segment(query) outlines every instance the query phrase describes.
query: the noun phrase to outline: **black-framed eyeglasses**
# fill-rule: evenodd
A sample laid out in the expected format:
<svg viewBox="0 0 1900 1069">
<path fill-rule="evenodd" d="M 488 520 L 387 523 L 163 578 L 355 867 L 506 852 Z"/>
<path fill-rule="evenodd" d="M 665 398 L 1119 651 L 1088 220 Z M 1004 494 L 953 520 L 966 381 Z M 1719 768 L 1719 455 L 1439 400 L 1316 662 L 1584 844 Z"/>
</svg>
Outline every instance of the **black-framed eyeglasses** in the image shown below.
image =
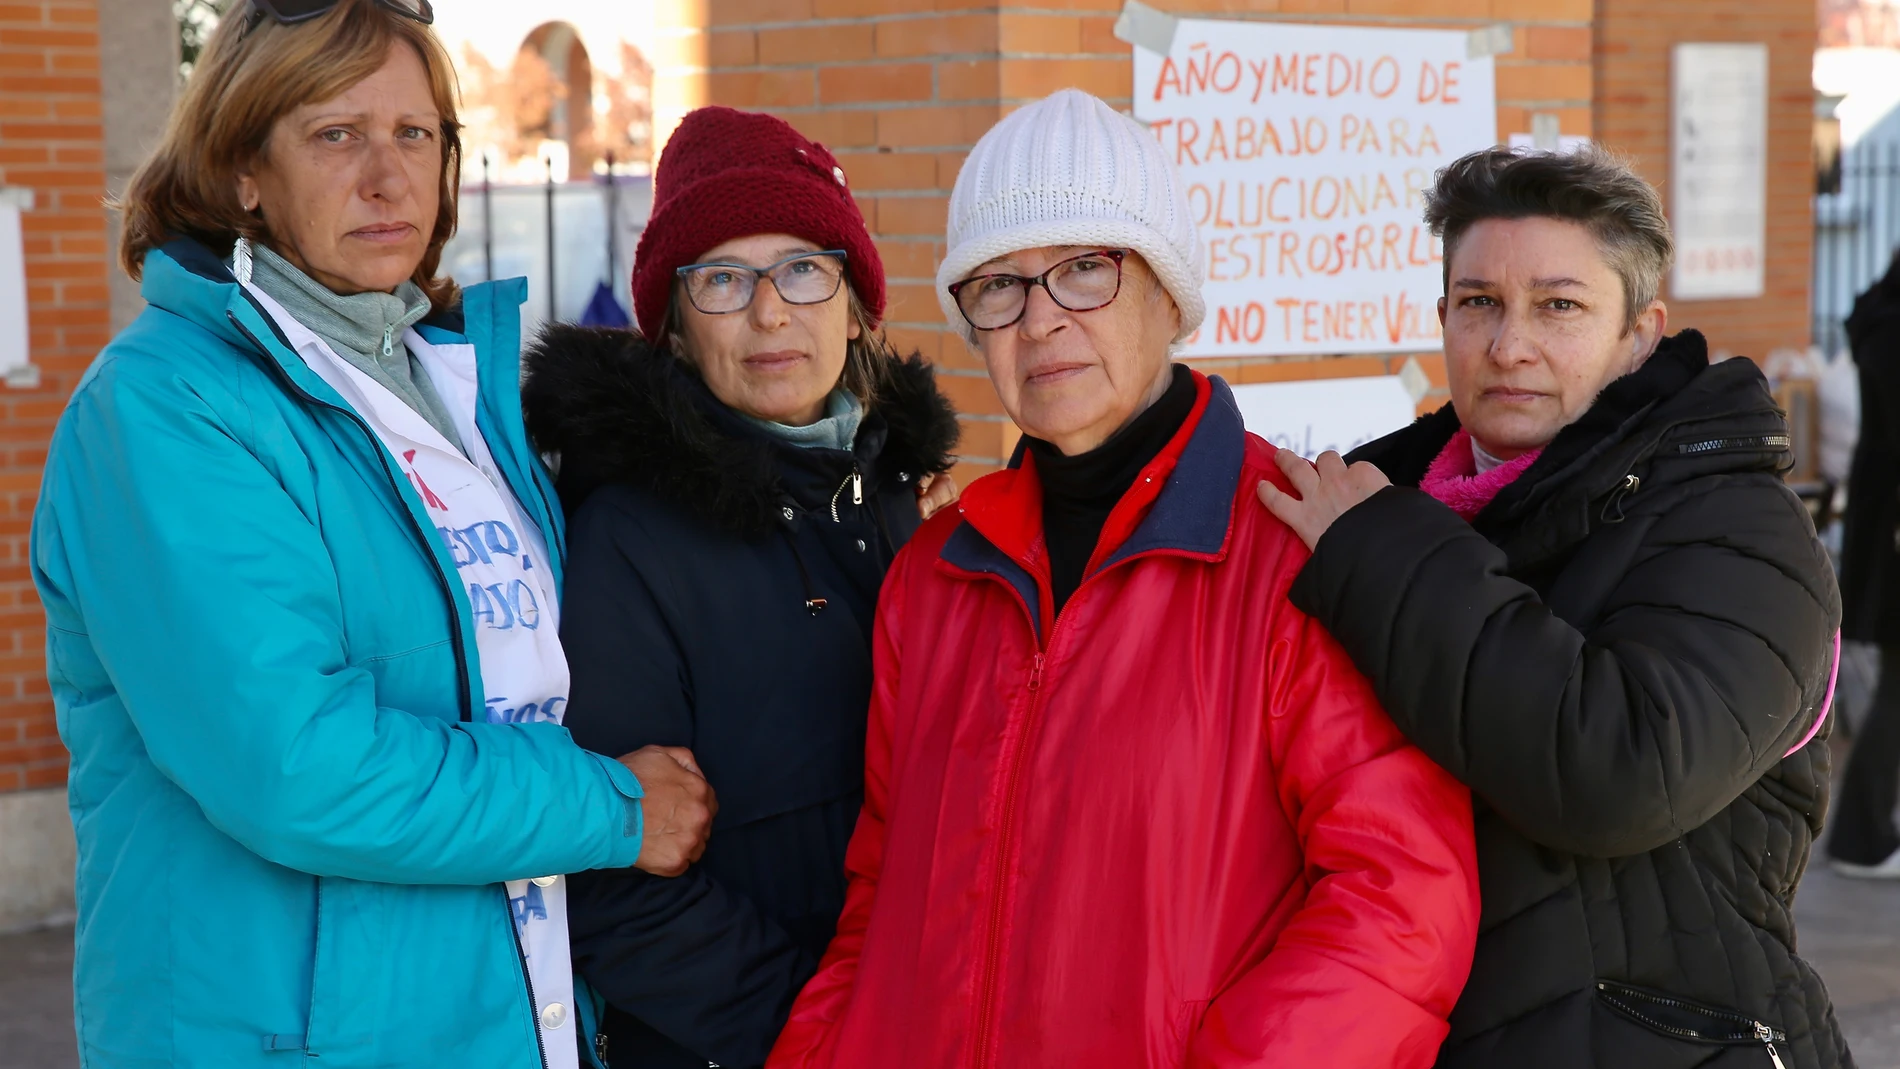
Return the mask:
<svg viewBox="0 0 1900 1069">
<path fill-rule="evenodd" d="M 843 279 L 846 251 L 835 249 L 794 254 L 761 268 L 730 262 L 711 262 L 687 265 L 676 269 L 676 276 L 682 280 L 689 301 L 701 313 L 714 315 L 738 312 L 750 306 L 760 279 L 768 279 L 784 302 L 795 305 L 823 304 L 837 294 Z"/>
<path fill-rule="evenodd" d="M 251 0 L 253 9 L 247 33 L 266 17 L 285 25 L 295 24 L 321 17 L 337 7 L 344 0 Z M 401 16 L 426 25 L 433 24 L 434 15 L 430 0 L 373 0 L 380 6 Z"/>
<path fill-rule="evenodd" d="M 966 320 L 975 329 L 983 331 L 999 330 L 1019 322 L 1025 313 L 1030 289 L 1041 285 L 1058 306 L 1073 312 L 1093 311 L 1112 303 L 1119 293 L 1126 250 L 1112 249 L 1084 253 L 1058 262 L 1039 275 L 1032 277 L 995 272 L 963 279 L 946 287 Z"/>
</svg>

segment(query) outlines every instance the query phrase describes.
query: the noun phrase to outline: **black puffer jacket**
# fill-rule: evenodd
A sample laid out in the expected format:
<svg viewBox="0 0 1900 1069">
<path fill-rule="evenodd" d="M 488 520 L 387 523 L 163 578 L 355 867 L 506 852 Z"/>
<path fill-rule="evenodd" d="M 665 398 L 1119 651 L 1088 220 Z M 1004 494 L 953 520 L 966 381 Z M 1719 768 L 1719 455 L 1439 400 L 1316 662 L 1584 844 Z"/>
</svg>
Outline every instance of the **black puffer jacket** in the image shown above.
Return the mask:
<svg viewBox="0 0 1900 1069">
<path fill-rule="evenodd" d="M 799 448 L 766 435 L 715 400 L 698 377 L 630 332 L 554 327 L 528 355 L 523 397 L 529 430 L 541 448 L 561 455 L 559 487 L 571 521 L 561 635 L 573 676 L 565 722 L 582 746 L 614 756 L 654 743 L 692 748 L 721 805 L 707 853 L 686 875 L 669 881 L 632 870 L 576 874 L 569 883 L 570 930 L 577 969 L 615 1008 L 606 1017 L 607 1057 L 623 1069 L 760 1065 L 834 931 L 845 889 L 843 856 L 861 804 L 864 735 L 872 675 L 869 638 L 880 583 L 895 553 L 918 527 L 917 477 L 949 468 L 957 421 L 922 360 L 894 361 L 858 433 L 854 452 Z"/>
<path fill-rule="evenodd" d="M 1845 326 L 1858 370 L 1861 406 L 1860 432 L 1850 470 L 1844 532 L 1841 580 L 1845 638 L 1900 647 L 1900 262 L 1898 258 L 1887 274 L 1858 298 Z"/>
<path fill-rule="evenodd" d="M 1785 1069 L 1852 1066 L 1820 977 L 1796 955 L 1791 904 L 1826 806 L 1828 747 L 1815 742 L 1784 758 L 1812 730 L 1828 688 L 1840 607 L 1831 569 L 1802 505 L 1777 476 L 1788 460 L 1788 430 L 1757 367 L 1744 359 L 1709 366 L 1702 336 L 1687 331 L 1666 341 L 1640 370 L 1614 383 L 1470 524 L 1414 487 L 1459 427 L 1450 406 L 1358 451 L 1396 484 L 1344 514 L 1324 536 L 1291 593 L 1295 603 L 1329 628 L 1376 687 L 1396 723 L 1427 753 L 1474 789 L 1483 914 L 1474 971 L 1454 1014 L 1440 1066 L 1509 1069 L 1773 1069 L 1754 1022 L 1768 1026 Z"/>
</svg>

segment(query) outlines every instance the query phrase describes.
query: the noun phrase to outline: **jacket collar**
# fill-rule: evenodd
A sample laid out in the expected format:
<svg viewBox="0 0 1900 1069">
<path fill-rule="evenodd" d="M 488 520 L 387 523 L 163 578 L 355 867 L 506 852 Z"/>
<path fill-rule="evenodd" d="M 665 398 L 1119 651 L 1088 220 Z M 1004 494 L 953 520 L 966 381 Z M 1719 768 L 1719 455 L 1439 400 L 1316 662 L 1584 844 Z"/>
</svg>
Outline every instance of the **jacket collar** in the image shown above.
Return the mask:
<svg viewBox="0 0 1900 1069">
<path fill-rule="evenodd" d="M 918 357 L 889 360 L 879 396 L 860 427 L 854 452 L 801 448 L 768 435 L 717 401 L 700 378 L 679 361 L 629 330 L 555 325 L 544 331 L 527 352 L 523 399 L 528 425 L 539 448 L 561 456 L 561 495 L 571 510 L 604 483 L 629 484 L 677 505 L 722 530 L 751 535 L 773 529 L 787 503 L 809 511 L 824 505 L 855 466 L 870 492 L 883 480 L 910 482 L 920 475 L 948 470 L 958 431 L 955 413 L 936 387 L 933 369 Z"/>
<path fill-rule="evenodd" d="M 1643 492 L 1652 492 L 1659 485 L 1716 471 L 1780 470 L 1789 458 L 1788 430 L 1757 365 L 1740 358 L 1710 365 L 1705 338 L 1697 331 L 1687 330 L 1665 339 L 1639 369 L 1610 383 L 1580 419 L 1563 429 L 1530 467 L 1474 518 L 1473 527 L 1507 551 L 1515 568 L 1558 554 L 1588 534 L 1592 524 L 1615 514 L 1609 503 L 1636 473 Z M 1401 430 L 1360 448 L 1346 459 L 1371 461 L 1397 485 L 1414 486 L 1461 425 L 1450 404 Z M 1725 443 L 1720 448 L 1697 453 L 1690 441 Z"/>
<path fill-rule="evenodd" d="M 1107 519 L 1096 552 L 1084 574 L 1084 585 L 1097 573 L 1144 555 L 1169 555 L 1204 561 L 1223 560 L 1231 537 L 1234 504 L 1245 451 L 1245 427 L 1231 391 L 1222 379 L 1194 372 L 1197 400 L 1181 428 L 1141 474 Z M 1032 456 L 1020 449 L 1012 467 L 979 479 L 965 491 L 959 506 L 964 519 L 940 550 L 940 562 L 954 572 L 994 575 L 1011 585 L 1022 598 L 1039 633 L 1054 613 L 1041 513 L 1042 495 Z"/>
<path fill-rule="evenodd" d="M 526 280 L 517 278 L 466 286 L 457 305 L 424 318 L 414 329 L 433 345 L 473 345 L 478 377 L 477 424 L 517 498 L 545 530 L 551 547 L 563 544 L 563 524 L 546 471 L 528 448 L 521 412 L 519 378 L 520 306 L 526 295 Z M 270 315 L 246 292 L 215 252 L 195 239 L 176 238 L 146 254 L 141 291 L 146 302 L 206 330 L 249 358 L 263 363 L 273 375 L 312 402 L 359 417 L 352 407 L 299 356 Z M 427 529 L 432 523 L 406 483 L 398 486 L 410 513 Z"/>
<path fill-rule="evenodd" d="M 249 344 L 226 318 L 235 301 L 247 303 L 234 275 L 213 250 L 192 238 L 175 238 L 146 254 L 140 293 L 145 302 L 186 319 L 217 334 L 234 345 Z M 430 328 L 440 334 L 463 335 L 466 328 L 465 309 L 469 295 L 482 295 L 487 302 L 519 292 L 516 307 L 525 299 L 525 279 L 511 279 L 465 287 L 463 303 L 424 317 L 417 329 Z"/>
</svg>

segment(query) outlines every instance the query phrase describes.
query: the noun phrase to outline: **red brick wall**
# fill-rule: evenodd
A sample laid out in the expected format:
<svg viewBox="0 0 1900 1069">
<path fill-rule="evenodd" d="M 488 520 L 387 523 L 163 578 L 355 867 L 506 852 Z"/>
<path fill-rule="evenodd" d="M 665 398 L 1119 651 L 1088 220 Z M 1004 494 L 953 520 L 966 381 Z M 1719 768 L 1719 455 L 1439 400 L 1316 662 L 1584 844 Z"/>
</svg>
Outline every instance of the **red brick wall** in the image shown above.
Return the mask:
<svg viewBox="0 0 1900 1069">
<path fill-rule="evenodd" d="M 1672 330 L 1692 325 L 1706 332 L 1713 348 L 1760 359 L 1772 348 L 1808 346 L 1812 243 L 1812 58 L 1817 36 L 1815 4 L 1807 0 L 1598 0 L 1595 62 L 1597 75 L 1596 126 L 1601 143 L 1634 158 L 1639 170 L 1669 198 L 1669 128 L 1671 48 L 1677 42 L 1763 42 L 1769 47 L 1767 242 L 1764 298 L 1722 301 L 1678 301 L 1668 298 Z"/>
<path fill-rule="evenodd" d="M 661 0 L 662 24 L 672 27 L 655 95 L 662 113 L 714 102 L 777 112 L 840 152 L 883 249 L 892 279 L 891 333 L 939 362 L 946 386 L 966 417 L 964 478 L 986 471 L 1005 455 L 1014 436 L 974 358 L 944 327 L 930 291 L 948 191 L 968 145 L 1006 111 L 1064 86 L 1076 85 L 1127 108 L 1130 90 L 1129 48 L 1110 33 L 1120 0 L 1076 0 L 963 7 L 959 0 Z M 1636 157 L 1646 176 L 1667 188 L 1668 48 L 1675 40 L 1762 40 L 1771 43 L 1772 94 L 1768 295 L 1763 301 L 1678 303 L 1675 322 L 1704 326 L 1717 347 L 1758 356 L 1775 346 L 1806 344 L 1811 227 L 1806 165 L 1809 137 L 1808 69 L 1816 31 L 1811 0 L 1691 0 L 1663 5 L 1646 0 L 1174 0 L 1160 5 L 1175 15 L 1437 28 L 1512 23 L 1514 48 L 1498 59 L 1499 136 L 1530 131 L 1533 112 L 1556 113 L 1562 133 L 1589 135 Z M 1212 359 L 1200 364 L 1241 381 L 1388 372 L 1405 359 L 1345 357 Z M 1442 384 L 1442 361 L 1426 353 L 1420 362 Z"/>
<path fill-rule="evenodd" d="M 1003 113 L 1063 87 L 1078 86 L 1126 109 L 1131 105 L 1131 48 L 1111 35 L 1120 0 L 1041 0 L 1031 5 L 966 6 L 953 0 L 662 0 L 656 103 L 664 136 L 668 118 L 698 104 L 717 103 L 776 112 L 839 153 L 883 252 L 891 281 L 890 333 L 905 349 L 917 348 L 939 363 L 941 380 L 965 419 L 960 476 L 965 482 L 1001 463 L 1016 438 L 977 360 L 945 326 L 931 288 L 942 245 L 948 195 L 965 152 Z M 1447 28 L 1514 22 L 1514 49 L 1498 61 L 1499 132 L 1529 132 L 1532 111 L 1555 111 L 1565 134 L 1591 133 L 1591 0 L 1179 0 L 1159 5 L 1176 15 Z M 1405 358 L 1354 358 L 1226 359 L 1199 362 L 1239 382 L 1395 372 Z M 1428 355 L 1423 362 L 1435 380 L 1442 376 L 1442 361 Z"/>
<path fill-rule="evenodd" d="M 708 102 L 775 112 L 833 150 L 846 170 L 884 259 L 889 281 L 888 328 L 894 341 L 939 363 L 945 388 L 965 418 L 962 453 L 990 459 L 1001 453 L 1005 420 L 982 371 L 960 342 L 946 333 L 932 290 L 935 265 L 942 255 L 947 196 L 966 151 L 1003 114 L 1003 57 L 1024 54 L 1056 55 L 1064 68 L 1084 63 L 1084 19 L 1075 15 L 1014 16 L 995 9 L 936 11 L 927 0 L 660 0 L 655 86 L 656 120 L 662 138 L 681 112 Z"/>
<path fill-rule="evenodd" d="M 102 198 L 105 190 L 97 12 L 94 0 L 0 0 L 0 185 L 32 188 L 36 207 L 24 216 L 32 358 L 43 374 L 40 386 L 29 389 L 0 387 L 0 791 L 63 784 L 67 756 L 57 740 L 44 672 L 42 619 L 29 576 L 27 546 L 29 526 L 50 431 L 77 378 L 108 337 L 108 249 Z"/>
</svg>

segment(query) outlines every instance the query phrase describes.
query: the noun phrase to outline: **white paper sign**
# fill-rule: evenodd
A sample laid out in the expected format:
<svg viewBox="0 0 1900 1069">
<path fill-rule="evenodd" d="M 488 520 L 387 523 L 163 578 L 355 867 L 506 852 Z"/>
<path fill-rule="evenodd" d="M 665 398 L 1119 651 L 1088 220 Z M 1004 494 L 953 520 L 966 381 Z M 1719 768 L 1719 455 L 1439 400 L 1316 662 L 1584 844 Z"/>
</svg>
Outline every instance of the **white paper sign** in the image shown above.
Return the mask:
<svg viewBox="0 0 1900 1069">
<path fill-rule="evenodd" d="M 1437 349 L 1441 338 L 1434 305 L 1442 292 L 1442 249 L 1422 223 L 1422 194 L 1436 170 L 1459 156 L 1496 143 L 1494 64 L 1489 55 L 1471 56 L 1471 33 L 1182 19 L 1167 54 L 1134 48 L 1134 110 L 1183 170 L 1190 205 L 1208 248 L 1207 321 L 1183 349 L 1188 356 L 1416 351 Z"/>
<path fill-rule="evenodd" d="M 1342 454 L 1405 426 L 1415 417 L 1414 402 L 1399 376 L 1366 377 L 1242 385 L 1232 389 L 1247 430 L 1273 444 L 1312 459 L 1328 449 Z"/>
<path fill-rule="evenodd" d="M 1672 225 L 1676 242 L 1676 260 L 1670 296 L 1677 299 L 1756 298 L 1765 292 L 1767 45 L 1757 44 L 1675 44 L 1672 71 Z"/>
<path fill-rule="evenodd" d="M 32 205 L 31 193 L 26 190 L 0 189 L 0 377 L 17 374 L 29 366 L 28 306 L 21 218 L 22 209 Z"/>
</svg>

